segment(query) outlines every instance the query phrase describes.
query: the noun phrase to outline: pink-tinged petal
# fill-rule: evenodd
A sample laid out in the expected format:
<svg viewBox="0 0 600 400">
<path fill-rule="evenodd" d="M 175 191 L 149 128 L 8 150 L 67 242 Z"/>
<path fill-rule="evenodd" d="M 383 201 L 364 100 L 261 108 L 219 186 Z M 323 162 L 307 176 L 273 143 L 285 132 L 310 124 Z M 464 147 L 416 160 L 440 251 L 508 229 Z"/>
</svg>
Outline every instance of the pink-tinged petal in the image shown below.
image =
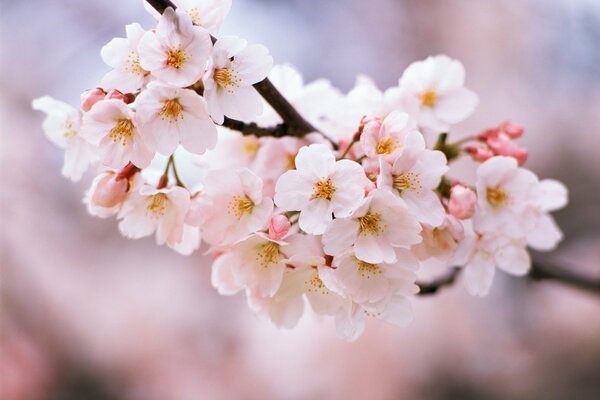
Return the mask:
<svg viewBox="0 0 600 400">
<path fill-rule="evenodd" d="M 350 249 L 358 237 L 360 226 L 354 219 L 345 219 L 337 218 L 330 223 L 324 233 L 322 239 L 325 253 L 331 255 L 336 256 L 341 254 Z"/>
<path fill-rule="evenodd" d="M 148 143 L 155 147 L 157 152 L 165 156 L 169 156 L 174 153 L 179 143 L 179 131 L 177 122 L 173 122 L 167 119 L 154 118 L 151 122 L 144 124 L 142 128 L 142 134 Z"/>
<path fill-rule="evenodd" d="M 424 189 L 433 189 L 437 188 L 443 175 L 448 171 L 447 161 L 445 155 L 440 151 L 426 150 L 420 153 L 414 167 L 414 171 L 419 174 L 419 182 Z"/>
<path fill-rule="evenodd" d="M 119 230 L 123 236 L 132 239 L 137 239 L 151 235 L 156 228 L 156 219 L 148 218 L 145 207 L 139 207 L 126 214 L 119 224 Z"/>
<path fill-rule="evenodd" d="M 104 62 L 108 65 L 113 68 L 118 68 L 122 66 L 126 63 L 131 50 L 128 40 L 124 38 L 113 38 L 109 43 L 102 47 L 101 52 L 101 57 Z"/>
<path fill-rule="evenodd" d="M 472 114 L 476 107 L 479 101 L 477 95 L 473 92 L 465 88 L 460 88 L 446 93 L 440 97 L 434 109 L 434 112 L 437 117 L 446 123 L 450 124 L 454 124 L 462 121 Z"/>
<path fill-rule="evenodd" d="M 314 235 L 318 235 L 323 234 L 327 226 L 332 220 L 332 209 L 331 202 L 323 199 L 315 199 L 310 201 L 300 214 L 299 221 L 299 227 L 305 232 Z"/>
<path fill-rule="evenodd" d="M 522 245 L 516 243 L 501 247 L 496 254 L 496 261 L 499 268 L 512 275 L 522 276 L 526 274 L 531 267 L 531 260 L 529 254 L 526 249 L 524 244 Z"/>
<path fill-rule="evenodd" d="M 200 231 L 197 227 L 193 227 L 189 225 L 184 225 L 183 233 L 181 241 L 172 246 L 173 250 L 182 255 L 187 256 L 191 255 L 195 251 L 199 249 L 201 241 Z"/>
<path fill-rule="evenodd" d="M 239 284 L 231 267 L 240 261 L 231 253 L 226 253 L 216 258 L 213 263 L 211 273 L 211 285 L 222 295 L 234 295 L 243 289 L 243 285 Z"/>
<path fill-rule="evenodd" d="M 406 297 L 400 295 L 396 295 L 386 302 L 382 312 L 378 318 L 392 324 L 400 327 L 404 327 L 410 324 L 414 320 L 414 315 L 411 303 Z"/>
<path fill-rule="evenodd" d="M 337 314 L 335 319 L 336 333 L 340 337 L 350 341 L 355 341 L 364 332 L 366 316 L 361 307 L 356 305 L 348 312 L 342 311 Z"/>
<path fill-rule="evenodd" d="M 563 208 L 568 202 L 568 191 L 564 184 L 558 181 L 550 179 L 546 179 L 539 182 L 539 203 L 542 211 L 554 211 Z"/>
<path fill-rule="evenodd" d="M 64 162 L 62 170 L 62 175 L 75 182 L 80 180 L 83 174 L 88 168 L 92 157 L 90 145 L 81 138 L 73 138 L 69 143 L 65 150 L 64 157 Z"/>
<path fill-rule="evenodd" d="M 497 156 L 491 158 L 480 165 L 477 171 L 477 176 L 478 182 L 480 181 L 484 182 L 486 187 L 493 187 L 500 184 L 504 180 L 513 175 L 516 171 L 518 167 L 517 161 L 511 157 Z M 480 199 L 485 200 L 485 193 L 478 193 Z"/>
<path fill-rule="evenodd" d="M 390 264 L 396 262 L 396 255 L 394 250 L 390 243 L 383 240 L 379 240 L 375 235 L 368 235 L 360 234 L 357 238 L 354 246 L 354 250 L 357 258 L 368 263 L 376 264 L 384 262 Z"/>
<path fill-rule="evenodd" d="M 403 192 L 401 196 L 406 203 L 410 211 L 412 212 L 419 222 L 428 224 L 434 227 L 438 227 L 443 223 L 445 216 L 445 210 L 438 195 L 431 190 L 424 190 L 420 192 L 410 191 Z"/>
<path fill-rule="evenodd" d="M 182 146 L 187 150 L 195 154 L 201 155 L 215 147 L 217 142 L 217 130 L 212 120 L 201 120 L 188 118 L 188 120 L 179 123 L 180 131 L 179 133 Z"/>
<path fill-rule="evenodd" d="M 529 246 L 538 251 L 550 251 L 555 249 L 558 244 L 563 238 L 563 234 L 562 232 L 554 220 L 550 215 L 544 214 L 538 220 L 533 230 L 527 233 L 527 241 Z"/>
<path fill-rule="evenodd" d="M 108 167 L 115 169 L 121 169 L 130 161 L 131 145 L 125 146 L 120 143 L 122 142 L 114 142 L 110 137 L 106 136 L 100 141 L 98 148 L 98 155 L 101 162 Z"/>
<path fill-rule="evenodd" d="M 326 146 L 322 144 L 313 144 L 311 145 L 300 148 L 295 160 L 296 169 L 302 173 L 316 178 L 323 179 L 327 178 L 336 164 L 335 157 L 330 149 Z"/>
<path fill-rule="evenodd" d="M 487 256 L 483 256 L 477 252 L 465 267 L 464 275 L 466 287 L 469 294 L 476 296 L 485 296 L 489 293 L 495 272 L 494 260 Z"/>
<path fill-rule="evenodd" d="M 293 211 L 302 210 L 307 207 L 313 191 L 314 182 L 304 177 L 296 170 L 290 170 L 283 174 L 276 183 L 274 200 L 276 205 L 286 211 Z"/>
<path fill-rule="evenodd" d="M 465 77 L 465 70 L 463 65 L 459 61 L 451 59 L 445 56 L 437 56 L 436 61 L 438 62 L 436 74 L 437 76 L 437 82 L 436 89 L 440 92 L 448 92 L 460 88 L 464 85 Z"/>
<path fill-rule="evenodd" d="M 144 168 L 148 167 L 154 158 L 155 154 L 147 145 L 139 140 L 139 135 L 137 139 L 133 142 L 130 154 L 130 160 L 136 167 L 140 168 Z"/>
<path fill-rule="evenodd" d="M 263 102 L 259 94 L 252 86 L 234 88 L 231 91 L 219 88 L 216 96 L 222 110 L 225 115 L 231 118 L 246 121 L 252 120 L 263 112 Z"/>
<path fill-rule="evenodd" d="M 166 62 L 166 51 L 161 45 L 155 33 L 151 31 L 147 31 L 141 39 L 138 46 L 138 50 L 140 58 L 140 66 L 147 71 L 154 71 L 163 68 Z"/>
<path fill-rule="evenodd" d="M 273 59 L 269 54 L 268 49 L 262 45 L 255 44 L 248 46 L 237 54 L 232 64 L 237 66 L 239 77 L 244 85 L 252 85 L 266 78 L 273 64 Z"/>
<path fill-rule="evenodd" d="M 264 197 L 260 204 L 256 205 L 253 210 L 248 221 L 248 229 L 253 232 L 264 229 L 267 225 L 269 219 L 274 209 L 272 198 Z"/>
</svg>

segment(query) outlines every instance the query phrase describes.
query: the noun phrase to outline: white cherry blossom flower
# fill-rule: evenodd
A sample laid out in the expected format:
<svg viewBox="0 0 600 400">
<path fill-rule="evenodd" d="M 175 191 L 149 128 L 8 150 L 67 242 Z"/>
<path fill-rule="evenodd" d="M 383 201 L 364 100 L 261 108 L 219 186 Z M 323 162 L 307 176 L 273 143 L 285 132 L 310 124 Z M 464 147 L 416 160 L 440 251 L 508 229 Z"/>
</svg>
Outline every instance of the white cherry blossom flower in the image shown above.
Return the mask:
<svg viewBox="0 0 600 400">
<path fill-rule="evenodd" d="M 412 64 L 405 70 L 399 82 L 399 88 L 404 96 L 408 97 L 419 104 L 419 110 L 417 115 L 418 125 L 427 128 L 441 132 L 447 130 L 449 125 L 457 123 L 467 118 L 474 110 L 478 102 L 477 95 L 464 87 L 465 73 L 463 65 L 458 61 L 443 55 L 438 55 Z"/>
<path fill-rule="evenodd" d="M 511 157 L 497 156 L 491 158 L 480 165 L 477 170 L 477 188 L 478 206 L 473 219 L 476 232 L 497 233 L 513 238 L 525 237 L 528 232 L 535 227 L 536 219 L 536 208 L 534 207 L 537 195 L 538 179 L 531 171 L 518 167 L 517 161 Z"/>
<path fill-rule="evenodd" d="M 377 189 L 370 192 L 368 197 L 364 199 L 362 205 L 348 217 L 335 219 L 329 224 L 323 236 L 323 241 L 325 253 L 334 256 L 340 255 L 352 249 L 358 259 L 368 263 L 394 263 L 398 259 L 394 248 L 403 247 L 408 247 L 418 243 L 422 240 L 420 235 L 421 226 L 407 208 L 404 202 L 399 198 L 386 190 Z"/>
<path fill-rule="evenodd" d="M 179 9 L 184 10 L 190 17 L 193 23 L 204 28 L 213 34 L 217 33 L 224 19 L 230 11 L 232 0 L 176 0 L 175 3 Z"/>
<path fill-rule="evenodd" d="M 526 239 L 512 239 L 502 236 L 485 234 L 479 236 L 476 240 L 474 247 L 465 264 L 464 279 L 467 290 L 471 295 L 485 296 L 489 293 L 495 272 L 496 266 L 511 275 L 522 276 L 528 272 L 531 266 L 531 260 L 529 254 L 526 249 Z"/>
<path fill-rule="evenodd" d="M 247 121 L 261 114 L 263 105 L 261 98 L 252 85 L 264 79 L 267 75 L 273 63 L 273 59 L 268 53 L 267 48 L 261 45 L 247 45 L 246 40 L 232 36 L 226 36 L 218 39 L 212 51 L 211 63 L 203 80 L 204 84 L 204 96 L 207 100 L 212 118 L 217 124 L 223 124 L 225 114 L 231 118 Z"/>
<path fill-rule="evenodd" d="M 372 304 L 388 299 L 401 287 L 408 285 L 412 293 L 419 290 L 414 284 L 416 277 L 415 272 L 419 265 L 418 261 L 410 251 L 405 249 L 397 249 L 397 260 L 393 263 L 368 263 L 359 259 L 355 255 L 350 253 L 334 258 L 334 267 L 333 274 L 337 285 L 336 290 L 349 296 L 354 302 L 362 304 L 368 303 Z"/>
<path fill-rule="evenodd" d="M 120 169 L 130 162 L 140 168 L 145 168 L 150 164 L 155 154 L 149 146 L 147 141 L 141 134 L 138 128 L 134 111 L 127 105 L 119 100 L 112 99 L 101 101 L 95 104 L 90 111 L 84 114 L 81 130 L 81 136 L 94 145 L 98 146 L 98 155 L 101 162 L 111 168 Z"/>
<path fill-rule="evenodd" d="M 113 69 L 102 78 L 102 87 L 107 91 L 114 89 L 118 90 L 124 93 L 130 93 L 144 87 L 150 78 L 150 73 L 141 67 L 138 49 L 138 45 L 141 39 L 146 32 L 137 22 L 126 26 L 126 38 L 114 38 L 101 49 L 101 56 L 103 61 Z"/>
<path fill-rule="evenodd" d="M 334 155 L 324 144 L 314 144 L 300 149 L 295 159 L 296 169 L 288 171 L 281 176 L 277 182 L 275 190 L 275 205 L 286 211 L 300 211 L 299 225 L 302 230 L 310 234 L 323 234 L 328 223 L 332 220 L 332 213 L 337 217 L 345 217 L 349 215 L 358 207 L 364 196 L 368 181 L 362 168 L 358 163 L 348 160 L 336 161 Z"/>
<path fill-rule="evenodd" d="M 365 126 L 360 138 L 360 142 L 365 155 L 369 157 L 383 157 L 388 160 L 392 160 L 402 153 L 406 147 L 416 146 L 421 147 L 425 146 L 423 136 L 417 131 L 415 123 L 408 114 L 395 111 L 389 114 L 382 120 L 378 119 L 368 122 Z"/>
<path fill-rule="evenodd" d="M 67 104 L 48 96 L 44 96 L 33 100 L 32 105 L 33 109 L 44 112 L 46 115 L 42 126 L 45 134 L 55 145 L 64 150 L 64 161 L 62 171 L 62 175 L 74 181 L 79 181 L 84 173 L 88 168 L 90 163 L 94 158 L 93 150 L 89 143 L 81 136 L 81 113 L 76 109 Z"/>
<path fill-rule="evenodd" d="M 404 152 L 391 164 L 380 158 L 380 172 L 377 179 L 377 187 L 389 190 L 403 199 L 410 210 L 420 222 L 434 226 L 439 226 L 444 221 L 445 211 L 440 199 L 435 191 L 439 184 L 442 176 L 448 171 L 447 160 L 442 152 L 429 150 L 424 148 L 424 141 Z"/>
<path fill-rule="evenodd" d="M 563 208 L 568 203 L 568 190 L 563 184 L 555 180 L 550 179 L 546 179 L 539 182 L 537 189 L 537 199 L 535 208 L 536 222 L 532 229 L 527 232 L 527 241 L 529 246 L 539 251 L 546 251 L 553 250 L 563 237 L 562 232 L 552 217 L 549 212 Z"/>
<path fill-rule="evenodd" d="M 160 153 L 167 156 L 173 154 L 179 143 L 187 150 L 196 154 L 203 154 L 206 150 L 215 147 L 217 140 L 217 130 L 208 113 L 206 101 L 193 90 L 183 89 L 157 82 L 151 82 L 146 90 L 141 93 L 136 100 L 136 114 L 141 127 L 147 140 L 153 142 L 152 146 Z"/>
<path fill-rule="evenodd" d="M 136 239 L 149 236 L 156 232 L 156 241 L 158 245 L 166 244 L 173 248 L 182 243 L 184 232 L 184 220 L 190 205 L 190 195 L 187 189 L 175 186 L 159 189 L 145 182 L 137 190 L 131 192 L 127 200 L 123 205 L 118 215 L 120 220 L 119 227 L 120 232 L 127 238 Z M 187 233 L 193 235 L 192 231 Z"/>
<path fill-rule="evenodd" d="M 200 225 L 204 235 L 205 241 L 213 245 L 225 245 L 232 244 L 250 234 L 266 228 L 273 209 L 273 202 L 271 198 L 264 196 L 262 192 L 263 182 L 258 176 L 247 169 L 236 170 L 220 170 L 210 171 L 204 178 L 204 189 L 197 198 L 198 206 L 194 212 L 202 216 L 203 220 Z"/>
<path fill-rule="evenodd" d="M 203 28 L 193 25 L 190 17 L 182 11 L 175 11 L 171 8 L 167 8 L 159 20 L 156 30 L 145 33 L 139 43 L 140 66 L 146 71 L 150 71 L 153 76 L 166 83 L 181 87 L 189 86 L 197 82 L 205 72 L 212 47 L 212 42 L 209 33 Z"/>
</svg>

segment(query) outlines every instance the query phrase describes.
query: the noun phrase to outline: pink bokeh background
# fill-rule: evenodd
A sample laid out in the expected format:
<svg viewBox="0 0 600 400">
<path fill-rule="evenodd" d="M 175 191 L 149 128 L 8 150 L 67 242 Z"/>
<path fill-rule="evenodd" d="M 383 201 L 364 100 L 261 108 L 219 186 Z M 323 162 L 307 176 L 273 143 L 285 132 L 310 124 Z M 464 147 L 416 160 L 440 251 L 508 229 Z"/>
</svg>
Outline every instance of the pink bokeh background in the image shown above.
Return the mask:
<svg viewBox="0 0 600 400">
<path fill-rule="evenodd" d="M 596 399 L 600 397 L 600 296 L 549 282 L 532 283 L 498 274 L 489 298 L 470 298 L 459 284 L 432 297 L 415 299 L 416 320 L 404 330 L 376 322 L 368 323 L 365 335 L 353 344 L 336 338 L 332 324 L 308 313 L 294 331 L 280 330 L 254 317 L 241 296 L 221 298 L 209 284 L 210 260 L 199 252 L 187 258 L 154 244 L 152 239 L 131 241 L 119 236 L 115 221 L 89 217 L 80 199 L 92 177 L 74 185 L 61 177 L 62 154 L 44 138 L 41 128 L 42 115 L 30 109 L 31 98 L 47 94 L 77 105 L 80 91 L 96 86 L 107 69 L 99 57 L 100 47 L 115 36 L 123 36 L 125 24 L 137 21 L 148 29 L 154 23 L 139 1 L 32 0 L 20 2 L 0 1 L 0 169 L 2 173 L 0 221 L 0 400 L 129 399 L 133 400 L 258 399 L 565 399 Z M 462 60 L 467 70 L 467 85 L 481 96 L 476 114 L 451 133 L 458 137 L 490 127 L 506 119 L 517 121 L 528 129 L 522 143 L 530 149 L 529 167 L 541 176 L 560 179 L 570 188 L 571 206 L 555 215 L 567 238 L 552 257 L 585 274 L 600 277 L 600 2 L 593 0 L 353 0 L 330 2 L 315 0 L 236 0 L 221 34 L 237 34 L 268 46 L 277 62 L 290 62 L 304 72 L 307 81 L 325 76 L 344 91 L 351 88 L 357 73 L 368 74 L 383 88 L 394 85 L 408 63 L 441 52 Z"/>
</svg>

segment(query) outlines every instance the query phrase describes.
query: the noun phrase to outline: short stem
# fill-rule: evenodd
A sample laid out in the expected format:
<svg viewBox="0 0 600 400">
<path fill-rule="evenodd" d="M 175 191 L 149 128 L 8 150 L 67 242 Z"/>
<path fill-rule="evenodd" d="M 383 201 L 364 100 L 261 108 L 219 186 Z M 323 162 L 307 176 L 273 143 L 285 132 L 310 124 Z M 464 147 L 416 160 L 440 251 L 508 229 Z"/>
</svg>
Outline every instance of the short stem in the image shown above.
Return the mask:
<svg viewBox="0 0 600 400">
<path fill-rule="evenodd" d="M 172 166 L 173 175 L 174 175 L 177 186 L 183 187 L 184 188 L 186 187 L 184 183 L 181 180 L 178 174 L 178 172 L 175 163 L 174 157 L 172 154 L 169 159 Z"/>
<path fill-rule="evenodd" d="M 338 159 L 339 160 L 344 159 L 351 149 L 356 142 L 357 141 L 353 139 L 349 144 L 342 154 Z"/>
</svg>

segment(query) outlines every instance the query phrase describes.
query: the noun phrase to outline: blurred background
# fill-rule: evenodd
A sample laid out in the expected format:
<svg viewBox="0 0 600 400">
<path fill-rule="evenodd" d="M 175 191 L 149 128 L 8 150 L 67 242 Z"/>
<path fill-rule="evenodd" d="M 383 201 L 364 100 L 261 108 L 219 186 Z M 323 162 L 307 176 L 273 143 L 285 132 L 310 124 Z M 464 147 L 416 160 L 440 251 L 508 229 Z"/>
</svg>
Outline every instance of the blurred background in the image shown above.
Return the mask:
<svg viewBox="0 0 600 400">
<path fill-rule="evenodd" d="M 77 106 L 82 90 L 95 87 L 108 68 L 100 61 L 99 48 L 115 36 L 124 36 L 124 25 L 138 20 L 147 29 L 155 24 L 138 0 L 120 1 L 92 0 L 0 0 L 0 147 L 2 184 L 0 188 L 0 400 L 56 400 L 335 399 L 600 399 L 600 297 L 550 282 L 532 283 L 498 274 L 488 298 L 470 298 L 461 285 L 415 301 L 416 319 L 410 327 L 401 330 L 375 321 L 368 324 L 365 335 L 353 344 L 336 339 L 332 324 L 307 313 L 296 330 L 279 330 L 253 316 L 242 296 L 220 297 L 209 284 L 210 260 L 199 253 L 187 258 L 154 244 L 153 239 L 130 241 L 119 236 L 115 221 L 89 217 L 80 199 L 91 178 L 74 185 L 61 178 L 62 152 L 46 141 L 41 129 L 42 114 L 30 110 L 31 99 L 46 93 Z M 526 126 L 527 134 L 520 142 L 530 149 L 529 167 L 541 176 L 560 179 L 570 188 L 570 206 L 555 215 L 567 238 L 553 256 L 589 276 L 600 277 L 600 1 L 594 0 L 288 0 L 236 0 L 220 34 L 237 34 L 268 46 L 276 61 L 295 64 L 309 81 L 323 76 L 345 91 L 351 88 L 358 73 L 370 75 L 382 89 L 395 84 L 408 63 L 440 52 L 462 60 L 467 70 L 467 86 L 480 95 L 480 105 L 474 116 L 456 128 L 455 136 L 478 132 L 509 118 Z"/>
</svg>

